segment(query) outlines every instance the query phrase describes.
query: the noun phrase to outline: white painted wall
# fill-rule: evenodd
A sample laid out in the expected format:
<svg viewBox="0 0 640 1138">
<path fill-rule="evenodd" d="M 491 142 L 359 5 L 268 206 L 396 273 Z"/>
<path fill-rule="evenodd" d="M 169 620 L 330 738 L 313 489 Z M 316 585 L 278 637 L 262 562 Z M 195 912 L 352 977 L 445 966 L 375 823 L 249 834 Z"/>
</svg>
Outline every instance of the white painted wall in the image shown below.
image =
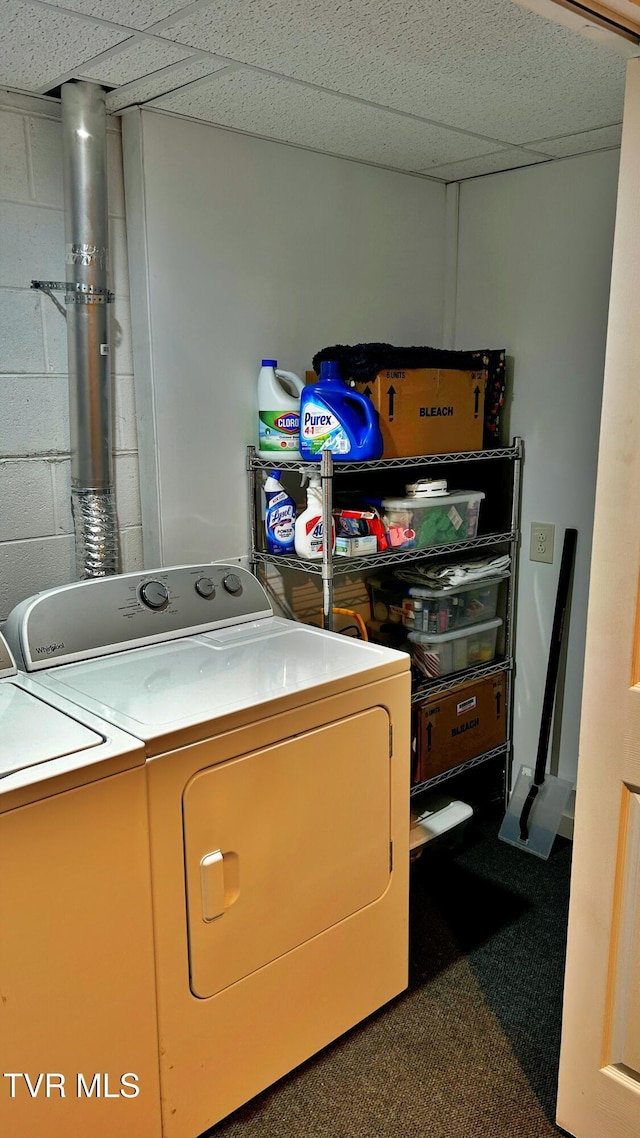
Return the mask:
<svg viewBox="0 0 640 1138">
<path fill-rule="evenodd" d="M 455 347 L 464 348 L 483 343 L 505 347 L 513 362 L 509 430 L 525 439 L 522 506 L 523 531 L 517 609 L 517 668 L 514 734 L 514 769 L 534 764 L 564 527 L 578 528 L 578 544 L 561 723 L 555 722 L 552 744 L 553 770 L 571 781 L 575 781 L 600 411 L 619 152 L 610 151 L 469 181 L 461 184 Z M 556 525 L 555 561 L 551 566 L 528 561 L 530 522 L 547 521 Z"/>
<path fill-rule="evenodd" d="M 401 344 L 439 344 L 442 332 L 444 257 L 444 185 L 272 143 L 158 113 L 135 110 L 123 118 L 128 223 L 130 238 L 135 360 L 141 452 L 146 564 L 179 563 L 247 553 L 248 511 L 245 447 L 256 440 L 256 378 L 262 356 L 278 358 L 280 366 L 303 375 L 316 351 L 332 344 L 380 340 Z"/>
<path fill-rule="evenodd" d="M 60 107 L 59 102 L 0 91 L 0 384 L 0 624 L 19 601 L 40 590 L 75 579 L 75 556 L 70 501 L 70 476 L 66 329 L 64 319 L 48 297 L 30 290 L 31 279 L 65 280 L 65 264 Z M 108 119 L 108 181 L 111 255 L 110 287 L 115 293 L 115 302 L 110 308 L 114 391 L 115 484 L 123 568 L 128 571 L 141 566 L 142 552 L 138 468 L 120 129 L 119 120 Z"/>
</svg>

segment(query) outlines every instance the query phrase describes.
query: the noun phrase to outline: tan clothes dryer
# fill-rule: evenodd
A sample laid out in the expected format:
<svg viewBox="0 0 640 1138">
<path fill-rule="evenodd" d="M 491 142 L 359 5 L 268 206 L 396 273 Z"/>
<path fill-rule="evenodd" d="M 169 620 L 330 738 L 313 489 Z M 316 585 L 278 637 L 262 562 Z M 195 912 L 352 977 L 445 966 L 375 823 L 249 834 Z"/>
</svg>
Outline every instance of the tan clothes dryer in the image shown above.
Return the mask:
<svg viewBox="0 0 640 1138">
<path fill-rule="evenodd" d="M 273 617 L 266 595 L 254 577 L 235 566 L 213 564 L 79 583 L 67 607 L 75 630 L 112 626 L 113 653 L 81 645 L 61 625 L 60 596 L 52 619 L 44 603 L 22 613 L 19 638 L 27 666 L 32 639 L 71 643 L 76 662 L 64 662 L 64 651 L 44 665 L 36 659 L 40 682 L 142 740 L 146 750 L 162 1105 L 162 1133 L 165 1138 L 193 1138 L 399 993 L 407 984 L 410 662 L 405 654 Z"/>
</svg>

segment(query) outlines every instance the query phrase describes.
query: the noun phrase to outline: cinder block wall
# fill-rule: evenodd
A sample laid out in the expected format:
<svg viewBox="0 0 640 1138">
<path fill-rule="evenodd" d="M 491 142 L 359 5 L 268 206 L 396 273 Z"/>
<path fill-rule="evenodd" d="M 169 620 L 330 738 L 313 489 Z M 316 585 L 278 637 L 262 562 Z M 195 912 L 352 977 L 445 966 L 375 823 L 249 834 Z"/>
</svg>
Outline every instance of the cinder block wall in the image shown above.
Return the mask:
<svg viewBox="0 0 640 1138">
<path fill-rule="evenodd" d="M 60 107 L 58 101 L 0 92 L 0 625 L 18 601 L 40 590 L 75 579 L 75 556 L 70 501 L 70 473 L 66 323 L 48 296 L 30 290 L 31 279 L 65 280 L 65 257 Z M 110 286 L 116 297 L 110 308 L 111 355 L 114 398 L 114 473 L 123 571 L 142 567 L 142 541 L 122 163 L 119 119 L 108 119 L 110 250 Z M 65 295 L 56 294 L 63 305 Z"/>
</svg>

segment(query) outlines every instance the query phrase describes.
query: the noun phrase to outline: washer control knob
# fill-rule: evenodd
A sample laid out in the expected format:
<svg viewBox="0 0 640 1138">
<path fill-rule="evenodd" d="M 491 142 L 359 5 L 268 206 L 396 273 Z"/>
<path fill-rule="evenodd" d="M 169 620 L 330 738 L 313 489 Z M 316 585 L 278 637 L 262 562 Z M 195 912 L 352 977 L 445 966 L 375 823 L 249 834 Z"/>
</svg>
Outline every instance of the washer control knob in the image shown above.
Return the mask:
<svg viewBox="0 0 640 1138">
<path fill-rule="evenodd" d="M 168 604 L 169 598 L 169 593 L 167 587 L 163 582 L 156 580 L 145 581 L 140 588 L 140 598 L 147 607 L 153 610 L 159 610 L 163 608 Z"/>
<path fill-rule="evenodd" d="M 223 579 L 223 585 L 226 591 L 234 595 L 240 593 L 242 589 L 242 583 L 240 577 L 234 573 L 227 573 Z"/>
<path fill-rule="evenodd" d="M 215 593 L 215 585 L 212 579 L 208 577 L 200 577 L 195 583 L 195 589 L 199 596 L 206 599 L 213 597 Z"/>
</svg>

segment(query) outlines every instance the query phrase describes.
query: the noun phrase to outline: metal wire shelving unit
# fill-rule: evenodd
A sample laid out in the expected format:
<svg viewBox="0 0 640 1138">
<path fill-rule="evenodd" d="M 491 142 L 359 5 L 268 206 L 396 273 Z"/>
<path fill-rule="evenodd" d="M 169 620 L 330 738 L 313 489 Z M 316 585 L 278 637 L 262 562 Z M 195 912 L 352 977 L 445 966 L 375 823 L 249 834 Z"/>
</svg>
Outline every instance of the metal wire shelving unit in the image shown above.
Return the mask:
<svg viewBox="0 0 640 1138">
<path fill-rule="evenodd" d="M 454 556 L 467 552 L 509 543 L 515 538 L 512 532 L 488 534 L 468 541 L 432 547 L 428 550 L 414 549 L 403 551 L 393 551 L 359 557 L 333 557 L 332 576 L 359 573 L 373 568 L 388 567 L 396 567 L 412 563 L 421 563 L 428 559 L 443 556 Z M 300 570 L 317 575 L 322 574 L 322 562 L 303 561 L 296 557 L 288 557 L 256 550 L 252 553 L 255 564 L 275 564 L 282 568 Z"/>
<path fill-rule="evenodd" d="M 511 752 L 511 742 L 506 742 L 491 750 L 467 760 L 455 767 L 446 770 L 422 782 L 411 787 L 410 795 L 412 799 L 421 795 L 426 791 L 449 781 L 456 776 L 467 772 L 496 758 L 507 758 Z"/>
<path fill-rule="evenodd" d="M 439 679 L 427 680 L 415 684 L 412 693 L 412 704 L 419 706 L 429 699 L 442 694 L 446 694 L 473 680 L 478 680 L 511 670 L 513 666 L 513 660 L 509 657 L 501 657 L 489 663 L 472 666 L 461 672 L 454 673 Z"/>
<path fill-rule="evenodd" d="M 332 467 L 335 474 L 362 473 L 362 471 L 403 469 L 457 463 L 455 464 L 483 461 L 494 461 L 502 459 L 517 459 L 522 457 L 522 440 L 516 438 L 512 446 L 473 451 L 440 453 L 420 456 L 381 459 L 363 462 L 334 462 Z M 249 446 L 248 463 L 255 469 L 271 470 L 276 466 L 282 470 L 295 470 L 306 469 L 317 472 L 319 462 L 283 461 L 276 455 L 271 459 L 262 459 L 256 455 L 255 448 Z"/>
<path fill-rule="evenodd" d="M 412 796 L 451 779 L 463 772 L 502 756 L 505 761 L 505 794 L 508 781 L 513 712 L 514 642 L 514 626 L 520 515 L 521 469 L 524 453 L 523 439 L 516 437 L 511 446 L 468 452 L 453 452 L 362 462 L 334 462 L 330 452 L 323 452 L 320 463 L 259 458 L 253 446 L 247 448 L 247 468 L 250 486 L 251 568 L 257 573 L 272 564 L 281 568 L 322 577 L 322 615 L 324 628 L 332 629 L 334 577 L 355 575 L 374 569 L 403 566 L 490 549 L 510 553 L 511 571 L 508 580 L 500 657 L 489 663 L 475 666 L 441 678 L 419 680 L 413 686 L 412 705 L 415 710 L 428 699 L 455 690 L 470 681 L 505 672 L 506 742 L 502 745 L 411 787 Z M 511 480 L 507 527 L 462 542 L 423 549 L 388 551 L 363 557 L 335 557 L 326 542 L 322 562 L 270 554 L 259 547 L 260 523 L 258 505 L 261 473 L 275 468 L 317 474 L 320 467 L 325 532 L 329 532 L 332 516 L 334 479 L 350 475 L 409 470 L 415 473 L 426 468 L 479 463 L 490 464 L 507 461 L 511 466 Z"/>
</svg>

